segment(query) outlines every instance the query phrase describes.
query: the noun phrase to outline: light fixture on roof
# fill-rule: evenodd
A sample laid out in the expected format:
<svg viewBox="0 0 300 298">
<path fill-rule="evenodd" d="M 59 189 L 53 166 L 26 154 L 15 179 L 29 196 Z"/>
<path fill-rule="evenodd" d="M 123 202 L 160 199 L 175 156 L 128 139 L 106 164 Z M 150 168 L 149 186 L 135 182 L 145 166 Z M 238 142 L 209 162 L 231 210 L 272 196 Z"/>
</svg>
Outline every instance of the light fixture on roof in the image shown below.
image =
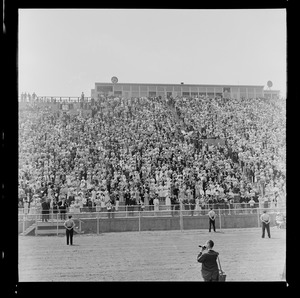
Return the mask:
<svg viewBox="0 0 300 298">
<path fill-rule="evenodd" d="M 115 76 L 114 75 L 111 79 L 111 82 L 114 84 L 118 83 L 118 78 Z"/>
<path fill-rule="evenodd" d="M 273 85 L 272 81 L 269 80 L 267 83 L 267 85 L 269 89 L 270 91 L 270 89 Z"/>
</svg>

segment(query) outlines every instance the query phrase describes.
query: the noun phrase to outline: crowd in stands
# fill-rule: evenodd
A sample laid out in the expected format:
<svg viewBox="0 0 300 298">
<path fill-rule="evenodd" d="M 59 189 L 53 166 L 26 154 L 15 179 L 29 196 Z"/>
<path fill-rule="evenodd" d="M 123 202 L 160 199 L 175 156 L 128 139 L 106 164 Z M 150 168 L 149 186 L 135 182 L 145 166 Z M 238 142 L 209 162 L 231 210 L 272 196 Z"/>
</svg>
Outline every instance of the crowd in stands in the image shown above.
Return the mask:
<svg viewBox="0 0 300 298">
<path fill-rule="evenodd" d="M 19 108 L 19 206 L 30 212 L 40 212 L 43 202 L 48 201 L 52 209 L 58 210 L 67 207 L 70 212 L 80 212 L 84 207 L 91 211 L 94 206 L 97 212 L 111 210 L 111 206 L 118 210 L 119 202 L 128 206 L 138 205 L 142 207 L 152 205 L 155 211 L 160 203 L 168 206 L 181 204 L 190 205 L 199 210 L 207 204 L 219 203 L 225 205 L 229 202 L 242 203 L 268 201 L 271 207 L 285 201 L 286 165 L 285 132 L 286 118 L 284 101 L 260 99 L 190 98 L 178 97 L 169 99 L 159 98 L 130 98 L 107 97 L 94 101 L 92 116 L 76 115 L 66 113 L 54 112 L 50 106 L 40 106 L 30 103 Z M 225 144 L 211 145 L 207 140 L 212 138 L 226 140 Z"/>
</svg>

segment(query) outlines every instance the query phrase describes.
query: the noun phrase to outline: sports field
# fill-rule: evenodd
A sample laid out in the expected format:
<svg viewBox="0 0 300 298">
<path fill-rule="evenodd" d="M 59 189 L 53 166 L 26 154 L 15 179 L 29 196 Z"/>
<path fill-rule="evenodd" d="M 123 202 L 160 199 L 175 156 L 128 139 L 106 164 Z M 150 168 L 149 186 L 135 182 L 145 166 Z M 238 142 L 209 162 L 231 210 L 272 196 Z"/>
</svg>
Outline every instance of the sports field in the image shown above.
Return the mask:
<svg viewBox="0 0 300 298">
<path fill-rule="evenodd" d="M 108 233 L 98 235 L 74 235 L 74 246 L 67 246 L 65 236 L 19 236 L 19 281 L 154 281 L 202 281 L 200 269 L 202 265 L 195 260 L 200 250 L 198 246 L 211 238 L 215 243 L 214 249 L 219 252 L 222 268 L 227 274 L 227 281 L 282 281 L 282 275 L 285 263 L 286 249 L 286 230 L 273 227 L 271 231 L 272 238 L 261 238 L 261 228 L 237 229 L 228 229 L 210 233 L 206 230 L 170 231 L 159 231 Z"/>
</svg>

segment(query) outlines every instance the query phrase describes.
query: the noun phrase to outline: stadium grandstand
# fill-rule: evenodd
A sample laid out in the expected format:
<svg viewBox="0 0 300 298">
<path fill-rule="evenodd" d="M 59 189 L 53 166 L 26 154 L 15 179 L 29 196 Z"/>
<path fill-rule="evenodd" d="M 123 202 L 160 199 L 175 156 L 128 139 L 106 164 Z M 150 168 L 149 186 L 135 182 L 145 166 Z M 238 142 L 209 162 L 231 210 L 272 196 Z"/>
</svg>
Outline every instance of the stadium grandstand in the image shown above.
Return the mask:
<svg viewBox="0 0 300 298">
<path fill-rule="evenodd" d="M 96 83 L 91 97 L 86 97 L 82 93 L 80 97 L 31 96 L 30 101 L 24 94 L 19 104 L 19 206 L 21 211 L 30 214 L 41 213 L 43 201 L 50 201 L 50 209 L 58 211 L 63 202 L 67 202 L 68 212 L 107 211 L 108 206 L 113 206 L 116 212 L 123 205 L 156 211 L 155 202 L 159 201 L 159 206 L 174 206 L 183 205 L 195 211 L 206 210 L 210 204 L 218 204 L 225 208 L 234 204 L 249 206 L 253 202 L 258 206 L 273 207 L 285 205 L 286 185 L 285 159 L 286 155 L 285 136 L 285 101 L 277 96 L 265 98 L 263 86 L 223 86 L 139 84 L 114 84 Z"/>
</svg>

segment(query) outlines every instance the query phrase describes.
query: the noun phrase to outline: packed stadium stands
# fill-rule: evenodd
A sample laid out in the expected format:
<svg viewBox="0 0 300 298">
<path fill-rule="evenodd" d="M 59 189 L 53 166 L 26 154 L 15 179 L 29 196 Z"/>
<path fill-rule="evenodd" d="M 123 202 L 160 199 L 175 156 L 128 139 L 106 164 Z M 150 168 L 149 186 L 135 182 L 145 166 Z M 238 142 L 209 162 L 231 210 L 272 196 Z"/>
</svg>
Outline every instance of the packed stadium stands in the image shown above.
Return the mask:
<svg viewBox="0 0 300 298">
<path fill-rule="evenodd" d="M 270 206 L 284 204 L 286 176 L 285 169 L 286 145 L 286 124 L 285 101 L 281 99 L 267 100 L 263 98 L 242 99 L 208 98 L 130 98 L 107 97 L 87 103 L 92 106 L 93 114 L 61 112 L 54 111 L 49 104 L 39 105 L 35 100 L 19 106 L 19 207 L 39 213 L 44 200 L 49 199 L 52 209 L 63 200 L 67 202 L 69 210 L 79 210 L 95 207 L 97 211 L 106 210 L 109 202 L 115 206 L 122 204 L 129 205 L 153 205 L 154 198 L 158 198 L 160 204 L 172 205 L 181 203 L 194 206 L 196 210 L 213 203 L 229 204 L 229 202 L 242 203 L 266 201 Z"/>
</svg>

